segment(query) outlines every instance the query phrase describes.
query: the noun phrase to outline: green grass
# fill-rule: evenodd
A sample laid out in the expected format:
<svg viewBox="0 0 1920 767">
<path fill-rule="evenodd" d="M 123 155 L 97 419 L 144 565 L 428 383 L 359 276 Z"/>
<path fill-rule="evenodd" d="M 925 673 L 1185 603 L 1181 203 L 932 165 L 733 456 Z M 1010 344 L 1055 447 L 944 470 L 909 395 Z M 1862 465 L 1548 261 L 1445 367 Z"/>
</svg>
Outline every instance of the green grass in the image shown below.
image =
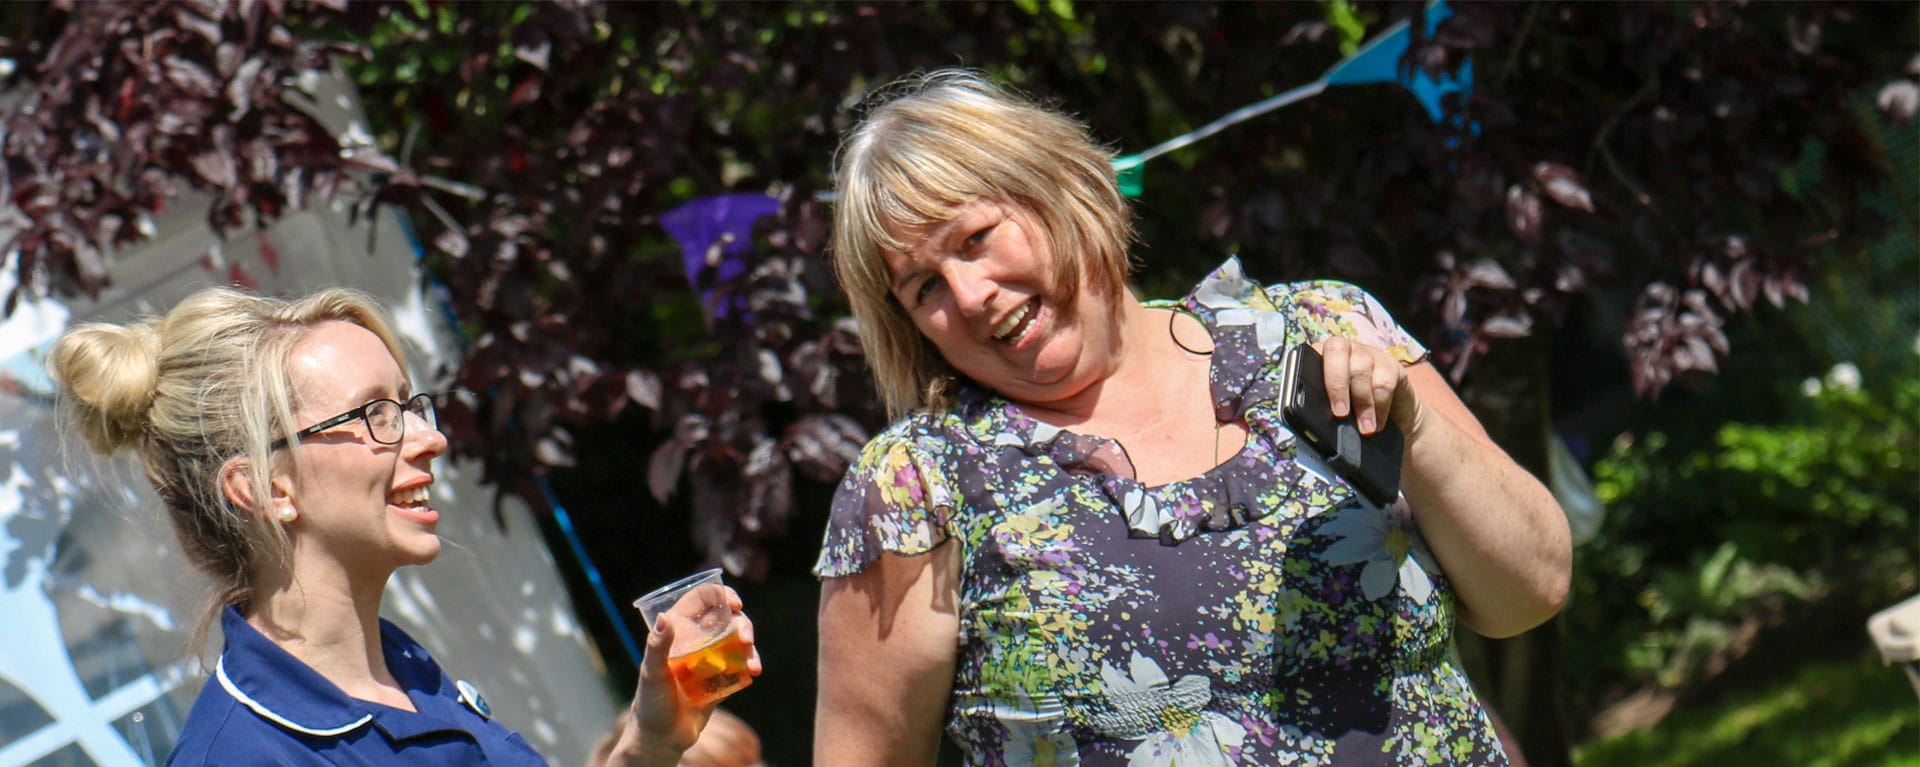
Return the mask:
<svg viewBox="0 0 1920 767">
<path fill-rule="evenodd" d="M 1920 767 L 1920 700 L 1899 668 L 1880 664 L 1876 654 L 1870 653 L 1852 661 L 1819 662 L 1801 668 L 1789 679 L 1747 687 L 1699 707 L 1676 711 L 1654 728 L 1590 742 L 1576 749 L 1574 763 L 1579 767 L 1703 767 L 1725 765 L 1740 767 Z"/>
</svg>

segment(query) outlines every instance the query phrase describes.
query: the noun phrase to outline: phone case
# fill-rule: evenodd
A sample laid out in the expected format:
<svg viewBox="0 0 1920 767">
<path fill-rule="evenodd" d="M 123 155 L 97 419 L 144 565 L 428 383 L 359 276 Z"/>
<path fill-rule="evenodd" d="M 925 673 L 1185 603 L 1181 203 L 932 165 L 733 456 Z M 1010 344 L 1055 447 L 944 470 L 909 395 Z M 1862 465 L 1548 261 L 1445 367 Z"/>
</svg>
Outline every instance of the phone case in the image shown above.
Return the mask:
<svg viewBox="0 0 1920 767">
<path fill-rule="evenodd" d="M 1362 436 L 1352 418 L 1334 418 L 1326 391 L 1323 362 L 1318 352 L 1305 343 L 1290 348 L 1282 360 L 1282 414 L 1289 428 L 1344 479 L 1377 506 L 1384 507 L 1397 498 L 1405 445 L 1404 436 L 1396 425 L 1389 422 L 1375 434 Z"/>
</svg>

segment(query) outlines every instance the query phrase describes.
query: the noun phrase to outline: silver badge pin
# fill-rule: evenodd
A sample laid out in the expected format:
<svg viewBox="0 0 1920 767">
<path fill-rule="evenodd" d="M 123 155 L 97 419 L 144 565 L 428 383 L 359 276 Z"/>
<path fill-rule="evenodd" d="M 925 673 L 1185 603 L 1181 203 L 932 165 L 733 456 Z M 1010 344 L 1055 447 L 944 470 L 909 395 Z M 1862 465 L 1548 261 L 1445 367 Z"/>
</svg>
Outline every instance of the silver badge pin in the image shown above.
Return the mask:
<svg viewBox="0 0 1920 767">
<path fill-rule="evenodd" d="M 459 693 L 459 700 L 484 718 L 491 719 L 491 710 L 477 686 L 463 679 L 456 681 L 456 687 Z"/>
</svg>

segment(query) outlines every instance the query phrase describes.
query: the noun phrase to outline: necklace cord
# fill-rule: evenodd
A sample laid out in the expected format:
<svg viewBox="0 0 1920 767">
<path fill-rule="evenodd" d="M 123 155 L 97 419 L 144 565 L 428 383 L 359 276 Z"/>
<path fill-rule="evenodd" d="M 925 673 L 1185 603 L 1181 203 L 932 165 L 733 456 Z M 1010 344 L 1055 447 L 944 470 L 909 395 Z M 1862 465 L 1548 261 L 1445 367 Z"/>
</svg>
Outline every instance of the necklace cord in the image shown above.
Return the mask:
<svg viewBox="0 0 1920 767">
<path fill-rule="evenodd" d="M 1169 336 L 1175 345 L 1184 351 L 1199 356 L 1210 356 L 1214 353 L 1211 349 L 1204 351 L 1193 349 L 1182 342 L 1175 332 L 1175 324 L 1177 317 L 1186 313 L 1177 308 L 1170 308 L 1169 313 L 1169 319 L 1168 330 Z M 1218 466 L 1220 462 L 1219 458 L 1221 433 L 1224 424 L 1216 420 L 1214 432 L 1213 465 Z"/>
<path fill-rule="evenodd" d="M 1168 329 L 1169 337 L 1177 347 L 1191 354 L 1202 356 L 1209 356 L 1213 353 L 1211 349 L 1204 351 L 1194 349 L 1186 345 L 1178 338 L 1174 328 L 1177 318 L 1185 313 L 1177 308 L 1169 309 L 1169 320 Z"/>
</svg>

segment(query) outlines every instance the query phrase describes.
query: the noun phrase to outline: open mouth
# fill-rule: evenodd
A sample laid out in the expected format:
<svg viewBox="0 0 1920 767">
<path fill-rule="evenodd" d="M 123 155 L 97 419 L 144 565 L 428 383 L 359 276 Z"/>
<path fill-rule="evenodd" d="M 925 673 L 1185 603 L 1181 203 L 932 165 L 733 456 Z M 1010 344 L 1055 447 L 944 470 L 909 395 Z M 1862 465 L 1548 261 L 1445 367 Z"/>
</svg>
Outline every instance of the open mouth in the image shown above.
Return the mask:
<svg viewBox="0 0 1920 767">
<path fill-rule="evenodd" d="M 1002 319 L 994 329 L 993 339 L 999 342 L 1013 345 L 1023 338 L 1031 327 L 1039 309 L 1039 298 L 1035 297 L 1018 307 L 1006 317 Z"/>
<path fill-rule="evenodd" d="M 407 516 L 413 517 L 423 522 L 432 522 L 438 519 L 438 512 L 431 508 L 430 484 L 423 484 L 390 493 L 387 500 L 390 505 Z"/>
<path fill-rule="evenodd" d="M 421 485 L 415 487 L 402 490 L 391 493 L 388 498 L 389 503 L 396 506 L 418 508 L 428 507 L 430 500 L 430 485 Z"/>
</svg>

